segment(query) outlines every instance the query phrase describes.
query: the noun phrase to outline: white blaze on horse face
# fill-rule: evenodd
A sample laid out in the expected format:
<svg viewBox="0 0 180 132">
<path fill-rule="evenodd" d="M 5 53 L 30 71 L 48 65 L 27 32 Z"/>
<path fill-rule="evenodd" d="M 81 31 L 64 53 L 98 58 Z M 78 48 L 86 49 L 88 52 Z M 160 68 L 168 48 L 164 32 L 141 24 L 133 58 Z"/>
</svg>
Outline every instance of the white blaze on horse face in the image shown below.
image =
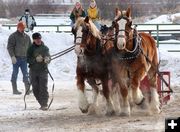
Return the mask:
<svg viewBox="0 0 180 132">
<path fill-rule="evenodd" d="M 122 19 L 119 21 L 119 31 L 120 29 L 119 34 L 117 40 L 117 48 L 120 50 L 125 48 L 126 41 L 125 36 L 125 28 L 126 20 Z"/>
<path fill-rule="evenodd" d="M 77 31 L 76 42 L 78 44 L 80 44 L 82 40 L 82 26 L 78 27 Z"/>
</svg>

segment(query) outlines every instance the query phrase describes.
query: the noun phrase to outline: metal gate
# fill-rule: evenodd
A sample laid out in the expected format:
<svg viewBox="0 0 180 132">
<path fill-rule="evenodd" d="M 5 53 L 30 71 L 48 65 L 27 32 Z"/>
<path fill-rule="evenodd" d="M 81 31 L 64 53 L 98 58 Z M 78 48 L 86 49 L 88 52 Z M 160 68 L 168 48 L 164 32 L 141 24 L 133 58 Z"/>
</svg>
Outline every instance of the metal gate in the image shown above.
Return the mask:
<svg viewBox="0 0 180 132">
<path fill-rule="evenodd" d="M 169 85 L 165 86 L 167 85 L 162 81 L 160 76 L 158 76 L 157 81 L 157 88 L 158 92 L 161 105 L 166 104 L 167 104 L 167 103 L 170 99 L 170 95 L 172 91 L 171 92 L 170 83 L 170 72 L 168 71 L 167 71 L 160 72 L 161 75 L 167 83 Z M 149 82 L 147 76 L 141 81 L 140 88 L 144 94 L 148 94 L 149 95 L 149 99 L 151 95 L 150 94 L 150 87 Z"/>
</svg>

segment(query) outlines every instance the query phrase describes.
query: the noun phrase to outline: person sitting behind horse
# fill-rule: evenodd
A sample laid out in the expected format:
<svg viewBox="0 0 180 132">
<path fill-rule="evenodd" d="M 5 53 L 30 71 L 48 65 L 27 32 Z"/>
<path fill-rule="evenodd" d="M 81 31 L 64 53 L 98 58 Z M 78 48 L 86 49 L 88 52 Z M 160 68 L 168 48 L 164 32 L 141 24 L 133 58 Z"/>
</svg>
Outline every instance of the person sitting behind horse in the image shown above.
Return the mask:
<svg viewBox="0 0 180 132">
<path fill-rule="evenodd" d="M 87 14 L 89 17 L 93 22 L 100 31 L 100 28 L 101 26 L 99 22 L 100 16 L 99 9 L 97 7 L 96 1 L 95 0 L 91 0 L 89 7 L 87 10 Z"/>
<path fill-rule="evenodd" d="M 74 33 L 75 35 L 73 27 L 77 18 L 80 17 L 85 17 L 86 15 L 84 10 L 80 2 L 76 2 L 76 3 L 70 15 L 71 23 L 72 31 L 73 35 Z"/>
</svg>

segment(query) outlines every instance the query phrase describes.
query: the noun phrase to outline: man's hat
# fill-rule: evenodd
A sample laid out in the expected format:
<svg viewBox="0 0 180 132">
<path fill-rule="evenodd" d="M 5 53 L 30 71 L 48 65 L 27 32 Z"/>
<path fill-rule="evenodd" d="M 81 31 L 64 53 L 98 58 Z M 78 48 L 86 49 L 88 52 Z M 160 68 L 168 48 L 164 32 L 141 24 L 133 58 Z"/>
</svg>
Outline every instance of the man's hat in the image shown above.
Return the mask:
<svg viewBox="0 0 180 132">
<path fill-rule="evenodd" d="M 32 39 L 41 39 L 42 37 L 40 33 L 37 32 L 32 34 Z"/>
<path fill-rule="evenodd" d="M 30 10 L 29 9 L 25 9 L 25 12 L 30 12 Z"/>
<path fill-rule="evenodd" d="M 26 26 L 24 22 L 22 21 L 20 21 L 17 25 L 17 30 L 18 28 L 25 29 Z"/>
</svg>

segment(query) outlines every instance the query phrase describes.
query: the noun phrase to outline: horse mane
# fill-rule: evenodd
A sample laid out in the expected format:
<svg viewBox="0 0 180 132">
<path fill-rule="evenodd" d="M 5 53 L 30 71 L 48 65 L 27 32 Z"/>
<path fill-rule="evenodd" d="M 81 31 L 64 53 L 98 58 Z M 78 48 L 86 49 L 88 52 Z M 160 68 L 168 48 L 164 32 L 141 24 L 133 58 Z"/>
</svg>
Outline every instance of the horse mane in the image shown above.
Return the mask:
<svg viewBox="0 0 180 132">
<path fill-rule="evenodd" d="M 86 18 L 83 17 L 78 17 L 74 25 L 75 26 L 73 27 L 78 29 L 80 25 L 81 26 L 84 22 L 84 19 Z"/>
<path fill-rule="evenodd" d="M 101 39 L 101 37 L 100 32 L 92 21 L 93 20 L 89 20 L 90 27 L 91 33 L 92 31 L 93 36 L 98 38 Z"/>
<path fill-rule="evenodd" d="M 89 20 L 90 28 L 90 30 L 93 36 L 98 38 L 101 39 L 101 37 L 100 32 L 92 21 L 93 20 Z M 79 27 L 80 26 L 84 24 L 84 22 L 85 18 L 83 17 L 79 17 L 76 21 L 74 25 L 74 27 L 78 29 Z"/>
</svg>

